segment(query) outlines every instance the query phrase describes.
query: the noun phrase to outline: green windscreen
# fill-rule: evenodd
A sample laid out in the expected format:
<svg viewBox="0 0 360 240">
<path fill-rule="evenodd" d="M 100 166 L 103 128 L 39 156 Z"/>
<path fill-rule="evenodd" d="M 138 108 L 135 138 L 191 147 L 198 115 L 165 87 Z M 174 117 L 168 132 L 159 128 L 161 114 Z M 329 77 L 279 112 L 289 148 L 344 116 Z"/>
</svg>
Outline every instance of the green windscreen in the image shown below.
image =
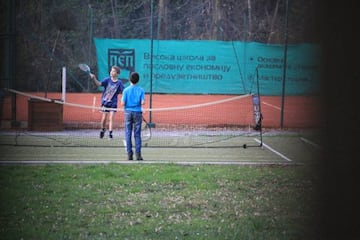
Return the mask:
<svg viewBox="0 0 360 240">
<path fill-rule="evenodd" d="M 284 73 L 286 77 L 286 95 L 305 95 L 315 93 L 319 90 L 319 46 L 312 44 L 299 44 L 287 46 L 286 63 L 286 73 L 284 70 L 284 45 L 276 45 L 264 44 L 253 42 L 236 42 L 192 40 L 181 41 L 177 40 L 154 40 L 152 45 L 151 40 L 129 39 L 103 39 L 95 38 L 98 68 L 98 77 L 101 79 L 109 75 L 110 67 L 114 65 L 120 66 L 122 70 L 120 77 L 126 82 L 131 71 L 136 71 L 140 73 L 140 84 L 148 93 L 150 89 L 155 93 L 209 94 L 246 94 L 256 92 L 254 81 L 258 77 L 260 84 L 260 94 L 265 95 L 281 95 L 282 91 Z"/>
</svg>

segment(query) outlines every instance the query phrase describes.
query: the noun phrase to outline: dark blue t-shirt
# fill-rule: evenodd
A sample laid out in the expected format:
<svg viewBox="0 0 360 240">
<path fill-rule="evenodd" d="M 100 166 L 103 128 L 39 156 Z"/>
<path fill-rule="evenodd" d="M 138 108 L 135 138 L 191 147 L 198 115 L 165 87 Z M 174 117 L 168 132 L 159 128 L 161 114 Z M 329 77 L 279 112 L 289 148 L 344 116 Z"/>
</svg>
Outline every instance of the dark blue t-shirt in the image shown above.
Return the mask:
<svg viewBox="0 0 360 240">
<path fill-rule="evenodd" d="M 110 77 L 106 77 L 101 83 L 101 86 L 105 87 L 102 95 L 102 106 L 114 108 L 117 108 L 118 96 L 118 94 L 122 93 L 124 88 L 124 86 L 120 80 L 115 81 L 117 82 L 112 81 Z"/>
</svg>

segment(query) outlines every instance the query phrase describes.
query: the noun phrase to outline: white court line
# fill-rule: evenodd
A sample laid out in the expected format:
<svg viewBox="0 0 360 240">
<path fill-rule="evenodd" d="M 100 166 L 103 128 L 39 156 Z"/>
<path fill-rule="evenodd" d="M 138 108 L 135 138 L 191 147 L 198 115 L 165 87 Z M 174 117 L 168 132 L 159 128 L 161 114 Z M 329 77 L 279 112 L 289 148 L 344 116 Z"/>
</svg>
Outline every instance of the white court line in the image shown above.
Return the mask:
<svg viewBox="0 0 360 240">
<path fill-rule="evenodd" d="M 262 145 L 271 151 L 278 155 L 282 158 L 288 161 L 293 161 L 287 157 L 274 149 L 264 143 L 262 143 Z M 255 141 L 259 143 L 261 143 L 261 141 L 255 138 L 254 139 Z"/>
<path fill-rule="evenodd" d="M 10 161 L 0 161 L 0 165 L 37 165 L 60 164 L 113 164 L 111 163 L 118 164 L 167 164 L 190 165 L 241 165 L 245 166 L 250 165 L 258 165 L 262 166 L 269 165 L 285 165 L 289 164 L 293 165 L 293 163 L 275 162 L 262 162 L 240 161 L 151 161 L 145 160 L 147 161 L 139 161 L 135 160 L 129 161 L 130 160 L 116 161 L 109 161 L 103 160 L 99 161 L 93 160 L 58 160 L 48 161 L 34 160 L 36 161 L 30 160 L 14 160 Z"/>
<path fill-rule="evenodd" d="M 319 145 L 305 138 L 301 137 L 300 136 L 300 140 L 302 140 L 302 141 L 311 145 L 317 148 L 321 148 Z"/>
<path fill-rule="evenodd" d="M 93 97 L 93 102 L 92 106 L 93 106 L 92 110 L 93 114 L 95 111 L 96 97 L 96 96 Z"/>
<path fill-rule="evenodd" d="M 126 140 L 122 139 L 124 140 L 122 140 L 123 142 L 125 153 L 127 153 L 127 147 Z"/>
<path fill-rule="evenodd" d="M 262 101 L 263 104 L 274 108 L 278 110 L 281 110 L 281 108 L 275 105 L 270 104 L 266 102 Z"/>
</svg>

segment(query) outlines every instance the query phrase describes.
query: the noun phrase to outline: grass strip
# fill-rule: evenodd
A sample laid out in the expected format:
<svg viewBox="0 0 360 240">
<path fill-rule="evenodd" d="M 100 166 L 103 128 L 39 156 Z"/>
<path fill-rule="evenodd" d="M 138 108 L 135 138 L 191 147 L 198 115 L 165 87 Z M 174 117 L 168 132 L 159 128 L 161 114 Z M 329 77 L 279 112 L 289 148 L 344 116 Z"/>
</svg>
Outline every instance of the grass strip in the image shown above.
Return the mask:
<svg viewBox="0 0 360 240">
<path fill-rule="evenodd" d="M 1 198 L 0 205 L 0 232 L 3 239 L 312 239 L 314 234 L 312 226 L 316 218 L 314 209 L 317 204 L 315 196 L 317 179 L 311 168 L 303 166 L 237 166 L 197 165 L 187 166 L 171 164 L 138 164 L 134 165 L 114 164 L 102 165 L 56 165 L 34 166 L 1 166 L 0 171 Z"/>
</svg>

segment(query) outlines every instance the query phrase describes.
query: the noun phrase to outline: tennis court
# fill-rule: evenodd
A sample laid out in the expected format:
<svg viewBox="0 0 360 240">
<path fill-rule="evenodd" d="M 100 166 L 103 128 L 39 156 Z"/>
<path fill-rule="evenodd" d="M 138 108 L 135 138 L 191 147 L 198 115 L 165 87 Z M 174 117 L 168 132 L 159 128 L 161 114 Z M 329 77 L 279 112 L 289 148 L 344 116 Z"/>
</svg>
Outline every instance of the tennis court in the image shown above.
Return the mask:
<svg viewBox="0 0 360 240">
<path fill-rule="evenodd" d="M 156 127 L 151 128 L 151 138 L 142 140 L 142 154 L 146 163 L 250 164 L 303 164 L 310 163 L 317 159 L 321 148 L 320 134 L 316 127 L 319 123 L 317 98 L 307 97 L 288 97 L 285 114 L 286 125 L 296 130 L 277 129 L 280 102 L 278 97 L 263 97 L 261 101 L 264 116 L 263 125 L 260 131 L 254 129 L 254 119 L 253 104 L 250 96 L 194 95 L 153 95 L 154 105 L 150 112 L 146 111 L 144 115 L 148 119 L 151 113 L 152 120 L 156 123 Z M 127 161 L 124 136 L 123 114 L 119 112 L 115 121 L 114 140 L 99 139 L 98 122 L 101 114 L 97 108 L 99 99 L 98 93 L 95 94 L 71 94 L 67 95 L 68 102 L 57 102 L 63 106 L 63 129 L 59 131 L 53 131 L 45 128 L 38 131 L 21 128 L 4 130 L 0 132 L 1 163 L 19 162 L 30 163 L 41 163 L 56 162 L 77 163 L 81 162 L 94 163 L 100 162 L 139 163 Z M 23 121 L 27 120 L 28 101 L 40 97 L 33 94 L 17 92 L 17 109 L 27 110 L 18 114 Z M 45 100 L 57 99 L 58 95 Z"/>
<path fill-rule="evenodd" d="M 0 137 L 1 163 L 21 162 L 26 163 L 105 163 L 113 162 L 122 163 L 167 163 L 190 164 L 302 164 L 313 163 L 319 156 L 321 150 L 319 133 L 312 131 L 304 131 L 300 132 L 268 130 L 263 132 L 262 139 L 258 136 L 245 131 L 240 135 L 231 135 L 227 132 L 212 136 L 201 137 L 201 144 L 196 144 L 196 137 L 183 134 L 166 132 L 166 134 L 154 132 L 150 140 L 143 142 L 142 151 L 145 161 L 139 162 L 126 160 L 126 152 L 122 132 L 117 132 L 114 140 L 100 139 L 96 130 L 78 130 L 74 131 L 50 132 L 28 132 L 24 131 L 18 132 L 2 131 Z M 163 144 L 167 141 L 167 147 Z"/>
</svg>

